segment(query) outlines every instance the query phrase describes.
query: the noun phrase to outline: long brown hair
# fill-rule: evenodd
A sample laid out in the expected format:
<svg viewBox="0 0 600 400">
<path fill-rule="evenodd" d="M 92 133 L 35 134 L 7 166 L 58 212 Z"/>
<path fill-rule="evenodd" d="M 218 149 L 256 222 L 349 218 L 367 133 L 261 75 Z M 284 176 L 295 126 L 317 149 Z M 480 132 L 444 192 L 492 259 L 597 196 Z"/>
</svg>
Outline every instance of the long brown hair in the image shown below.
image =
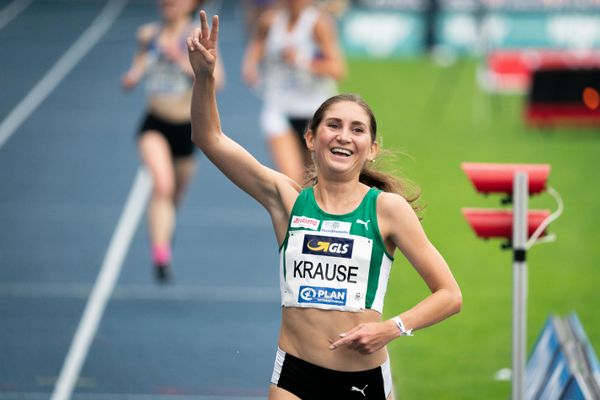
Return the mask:
<svg viewBox="0 0 600 400">
<path fill-rule="evenodd" d="M 390 151 L 380 149 L 376 162 L 372 163 L 366 163 L 360 172 L 359 181 L 364 184 L 370 187 L 375 187 L 383 191 L 399 194 L 408 201 L 416 212 L 422 211 L 422 207 L 415 202 L 420 197 L 420 190 L 413 182 L 397 173 L 387 173 L 380 169 L 388 158 L 392 155 Z M 325 113 L 332 105 L 342 102 L 352 102 L 360 106 L 367 114 L 369 118 L 369 125 L 371 138 L 374 143 L 377 139 L 377 121 L 371 108 L 359 95 L 352 93 L 343 93 L 329 98 L 320 105 L 309 122 L 306 128 L 316 134 L 318 127 L 322 121 Z M 305 187 L 311 186 L 317 183 L 317 178 L 316 169 L 313 162 L 307 169 L 305 176 Z"/>
</svg>

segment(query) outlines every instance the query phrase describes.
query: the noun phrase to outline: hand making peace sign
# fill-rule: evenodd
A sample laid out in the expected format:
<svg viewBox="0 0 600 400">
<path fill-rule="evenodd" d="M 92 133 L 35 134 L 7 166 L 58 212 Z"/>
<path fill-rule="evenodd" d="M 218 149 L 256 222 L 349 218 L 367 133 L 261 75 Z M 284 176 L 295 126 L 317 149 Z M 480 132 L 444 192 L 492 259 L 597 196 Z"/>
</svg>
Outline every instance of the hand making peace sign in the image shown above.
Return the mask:
<svg viewBox="0 0 600 400">
<path fill-rule="evenodd" d="M 192 68 L 196 77 L 204 75 L 212 75 L 215 68 L 217 57 L 218 28 L 219 24 L 218 15 L 212 16 L 212 26 L 209 30 L 209 27 L 206 12 L 203 10 L 200 11 L 200 28 L 196 28 L 191 36 L 187 38 L 187 44 L 189 52 L 189 57 Z"/>
</svg>

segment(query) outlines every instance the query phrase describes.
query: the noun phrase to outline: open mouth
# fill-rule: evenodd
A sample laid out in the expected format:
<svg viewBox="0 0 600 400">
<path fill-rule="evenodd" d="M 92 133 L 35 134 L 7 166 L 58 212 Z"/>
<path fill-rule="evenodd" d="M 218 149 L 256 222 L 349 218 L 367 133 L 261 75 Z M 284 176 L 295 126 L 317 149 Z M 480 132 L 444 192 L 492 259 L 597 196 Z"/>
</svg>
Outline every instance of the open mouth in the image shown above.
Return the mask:
<svg viewBox="0 0 600 400">
<path fill-rule="evenodd" d="M 333 154 L 341 156 L 348 157 L 352 155 L 353 153 L 352 151 L 347 149 L 338 147 L 335 147 L 330 150 Z"/>
</svg>

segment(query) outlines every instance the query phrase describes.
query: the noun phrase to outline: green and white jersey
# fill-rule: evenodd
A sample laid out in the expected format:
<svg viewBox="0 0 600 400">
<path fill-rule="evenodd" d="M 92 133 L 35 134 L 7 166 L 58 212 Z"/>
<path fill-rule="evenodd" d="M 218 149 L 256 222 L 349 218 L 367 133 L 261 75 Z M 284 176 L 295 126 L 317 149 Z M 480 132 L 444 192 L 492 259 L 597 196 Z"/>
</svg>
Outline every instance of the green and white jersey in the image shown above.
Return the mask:
<svg viewBox="0 0 600 400">
<path fill-rule="evenodd" d="M 393 258 L 386 250 L 378 226 L 376 210 L 376 200 L 381 191 L 375 188 L 369 190 L 358 207 L 352 212 L 342 215 L 328 214 L 317 205 L 312 187 L 301 191 L 294 205 L 288 226 L 286 238 L 280 248 L 280 285 L 283 307 L 303 307 L 358 312 L 368 308 L 381 313 Z"/>
</svg>

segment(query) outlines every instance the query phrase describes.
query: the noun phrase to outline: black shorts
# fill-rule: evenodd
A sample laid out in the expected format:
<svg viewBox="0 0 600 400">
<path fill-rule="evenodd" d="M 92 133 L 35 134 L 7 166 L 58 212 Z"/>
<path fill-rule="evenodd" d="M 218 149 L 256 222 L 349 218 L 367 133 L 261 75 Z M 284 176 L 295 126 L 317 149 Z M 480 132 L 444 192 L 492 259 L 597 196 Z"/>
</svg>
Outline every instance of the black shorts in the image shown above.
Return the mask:
<svg viewBox="0 0 600 400">
<path fill-rule="evenodd" d="M 293 129 L 301 143 L 302 147 L 306 149 L 306 143 L 304 138 L 304 134 L 307 128 L 308 128 L 308 124 L 310 120 L 306 118 L 299 118 L 289 117 L 288 120 Z"/>
<path fill-rule="evenodd" d="M 191 122 L 177 124 L 166 121 L 150 113 L 145 115 L 144 119 L 140 126 L 137 137 L 139 138 L 145 133 L 149 131 L 157 131 L 166 139 L 169 145 L 173 158 L 188 157 L 194 154 L 196 147 L 191 139 Z"/>
<path fill-rule="evenodd" d="M 351 400 L 355 399 L 368 400 L 385 400 L 390 394 L 392 389 L 389 359 L 381 366 L 373 369 L 355 372 L 348 372 L 332 370 L 315 365 L 286 353 L 278 348 L 271 384 L 287 391 L 304 400 L 320 400 L 343 399 Z"/>
</svg>

